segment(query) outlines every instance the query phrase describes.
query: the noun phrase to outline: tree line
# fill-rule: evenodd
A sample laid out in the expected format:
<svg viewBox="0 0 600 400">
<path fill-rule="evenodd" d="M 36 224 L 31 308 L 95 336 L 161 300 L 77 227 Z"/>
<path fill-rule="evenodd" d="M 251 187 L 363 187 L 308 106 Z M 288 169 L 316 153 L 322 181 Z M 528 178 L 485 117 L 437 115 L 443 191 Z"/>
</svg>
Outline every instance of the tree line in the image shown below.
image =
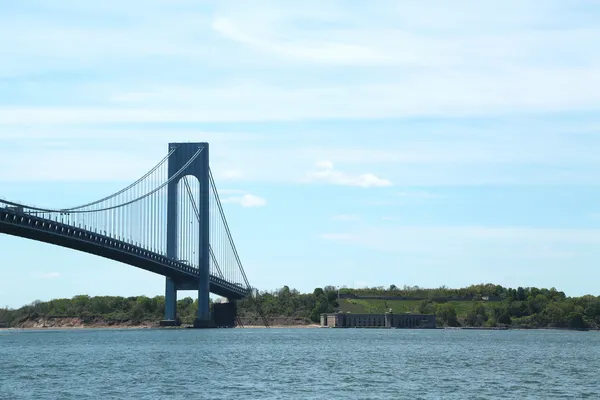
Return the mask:
<svg viewBox="0 0 600 400">
<path fill-rule="evenodd" d="M 436 314 L 439 326 L 470 327 L 500 327 L 600 329 L 600 297 L 591 296 L 569 297 L 554 288 L 549 289 L 530 287 L 506 288 L 498 285 L 482 284 L 459 289 L 440 288 L 432 289 L 413 287 L 398 288 L 393 285 L 387 288 L 374 288 L 356 289 L 340 288 L 339 293 L 369 296 L 394 296 L 421 297 L 410 310 L 416 313 Z M 161 320 L 164 312 L 164 296 L 158 296 L 151 298 L 143 296 L 131 297 L 103 296 L 92 297 L 81 294 L 70 299 L 58 299 L 45 302 L 38 301 L 17 309 L 0 308 L 0 326 L 16 326 L 28 320 L 39 318 L 64 317 L 76 317 L 90 320 L 97 318 L 118 324 L 125 321 L 136 322 Z M 284 320 L 294 324 L 318 323 L 321 313 L 343 312 L 344 300 L 338 298 L 338 288 L 331 286 L 316 289 L 311 293 L 303 293 L 285 286 L 279 290 L 259 292 L 255 297 L 249 297 L 238 302 L 238 315 L 244 324 L 260 324 L 261 320 L 256 311 L 258 305 L 268 319 Z M 197 309 L 197 301 L 188 297 L 179 300 L 177 306 L 178 315 L 183 323 L 192 323 Z M 473 298 L 469 301 L 436 301 L 440 298 Z M 481 300 L 487 296 L 498 297 L 499 301 L 490 302 Z"/>
<path fill-rule="evenodd" d="M 343 287 L 339 288 L 339 294 L 348 294 L 356 296 L 384 296 L 405 297 L 427 299 L 443 298 L 466 299 L 489 297 L 502 299 L 511 298 L 515 300 L 523 300 L 531 294 L 536 295 L 542 291 L 545 293 L 552 291 L 556 292 L 555 288 L 549 289 L 526 288 L 520 287 L 516 288 L 508 288 L 498 285 L 488 283 L 472 285 L 464 288 L 450 288 L 443 286 L 436 288 L 424 288 L 417 286 L 404 286 L 400 288 L 393 284 L 386 288 L 384 286 L 360 288 L 354 289 Z M 559 292 L 564 298 L 565 296 L 564 292 Z"/>
<path fill-rule="evenodd" d="M 101 296 L 91 297 L 87 295 L 79 295 L 69 299 L 56 299 L 45 302 L 37 301 L 17 309 L 0 308 L 0 322 L 10 326 L 18 326 L 25 321 L 43 318 L 73 317 L 91 321 L 99 319 L 116 324 L 127 322 L 159 321 L 163 318 L 165 301 L 163 296 L 158 296 L 151 298 L 144 296 L 127 297 L 111 296 Z M 177 301 L 177 311 L 182 321 L 192 323 L 197 307 L 197 300 L 187 297 Z"/>
</svg>

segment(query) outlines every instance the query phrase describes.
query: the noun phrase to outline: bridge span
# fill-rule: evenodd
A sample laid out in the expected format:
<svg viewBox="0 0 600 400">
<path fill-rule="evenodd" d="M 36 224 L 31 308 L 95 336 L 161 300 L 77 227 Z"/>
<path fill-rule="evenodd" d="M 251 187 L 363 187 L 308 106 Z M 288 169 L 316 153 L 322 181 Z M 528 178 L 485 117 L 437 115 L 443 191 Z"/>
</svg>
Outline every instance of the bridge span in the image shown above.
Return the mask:
<svg viewBox="0 0 600 400">
<path fill-rule="evenodd" d="M 210 311 L 209 293 L 226 297 L 231 303 L 251 295 L 253 290 L 246 275 L 230 231 L 209 165 L 209 143 L 170 143 L 167 156 L 136 182 L 105 198 L 79 206 L 61 209 L 41 208 L 0 199 L 0 233 L 26 238 L 92 254 L 136 267 L 165 276 L 165 315 L 161 325 L 179 325 L 176 312 L 177 290 L 198 290 L 198 312 L 193 326 L 200 328 L 213 327 L 215 318 Z"/>
</svg>

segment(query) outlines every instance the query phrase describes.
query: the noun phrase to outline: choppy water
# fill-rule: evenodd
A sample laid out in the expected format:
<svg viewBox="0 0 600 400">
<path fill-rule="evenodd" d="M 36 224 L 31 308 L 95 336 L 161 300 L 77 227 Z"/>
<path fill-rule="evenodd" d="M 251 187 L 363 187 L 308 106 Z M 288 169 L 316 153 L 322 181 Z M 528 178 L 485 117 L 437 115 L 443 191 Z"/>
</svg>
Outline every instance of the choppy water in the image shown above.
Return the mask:
<svg viewBox="0 0 600 400">
<path fill-rule="evenodd" d="M 489 399 L 493 398 L 528 399 L 600 398 L 600 332 L 413 330 L 259 329 L 231 329 L 226 330 L 110 330 L 44 331 L 0 331 L 0 399 L 237 399 Z"/>
</svg>

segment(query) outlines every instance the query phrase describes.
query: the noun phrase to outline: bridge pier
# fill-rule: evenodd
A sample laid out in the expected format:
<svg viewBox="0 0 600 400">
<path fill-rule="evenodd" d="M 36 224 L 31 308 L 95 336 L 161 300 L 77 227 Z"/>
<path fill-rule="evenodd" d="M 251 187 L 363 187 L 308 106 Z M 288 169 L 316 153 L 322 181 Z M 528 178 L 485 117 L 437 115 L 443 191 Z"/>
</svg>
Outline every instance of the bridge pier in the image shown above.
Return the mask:
<svg viewBox="0 0 600 400">
<path fill-rule="evenodd" d="M 198 305 L 197 314 L 196 318 L 194 322 L 194 328 L 202 329 L 203 328 L 211 328 L 215 327 L 215 326 L 210 310 L 210 288 L 209 275 L 208 270 L 206 272 L 201 274 L 198 290 Z"/>
<path fill-rule="evenodd" d="M 165 308 L 164 319 L 160 322 L 160 326 L 179 326 L 180 323 L 177 317 L 177 289 L 175 281 L 171 277 L 166 277 L 165 300 Z"/>
<path fill-rule="evenodd" d="M 198 305 L 197 316 L 193 324 L 194 328 L 211 328 L 215 327 L 213 316 L 210 310 L 210 302 L 209 298 L 210 282 L 206 278 L 206 290 L 201 290 L 197 282 L 189 281 L 178 281 L 168 277 L 167 276 L 165 288 L 165 304 L 164 319 L 160 321 L 160 326 L 180 326 L 181 322 L 177 314 L 177 290 L 198 290 Z"/>
</svg>

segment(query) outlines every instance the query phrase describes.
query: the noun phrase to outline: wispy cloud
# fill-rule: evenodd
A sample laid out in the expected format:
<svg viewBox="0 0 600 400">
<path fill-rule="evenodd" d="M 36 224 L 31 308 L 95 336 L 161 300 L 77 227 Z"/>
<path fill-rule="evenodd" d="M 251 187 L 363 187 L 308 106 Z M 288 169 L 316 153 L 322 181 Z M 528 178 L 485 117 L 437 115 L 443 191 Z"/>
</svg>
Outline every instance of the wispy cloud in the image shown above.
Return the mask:
<svg viewBox="0 0 600 400">
<path fill-rule="evenodd" d="M 543 246 L 538 246 L 532 249 L 529 255 L 530 257 L 537 258 L 555 259 L 564 258 L 571 258 L 576 255 L 576 252 L 567 250 L 560 249 L 555 246 L 541 245 Z"/>
<path fill-rule="evenodd" d="M 364 188 L 379 187 L 385 187 L 392 186 L 392 184 L 389 180 L 381 178 L 371 173 L 351 174 L 341 171 L 335 169 L 333 163 L 330 161 L 321 161 L 316 164 L 318 170 L 308 174 L 307 179 L 310 182 L 318 182 L 344 186 L 355 186 Z"/>
<path fill-rule="evenodd" d="M 344 119 L 355 120 L 423 116 L 442 117 L 497 116 L 508 113 L 523 112 L 551 112 L 585 110 L 593 112 L 600 101 L 600 94 L 590 88 L 600 86 L 600 79 L 593 68 L 553 71 L 537 68 L 501 75 L 478 71 L 450 72 L 440 76 L 416 75 L 406 81 L 391 77 L 388 83 L 358 83 L 354 86 L 313 84 L 307 88 L 289 84 L 282 88 L 267 84 L 259 84 L 249 88 L 222 88 L 215 90 L 197 87 L 195 98 L 176 108 L 167 96 L 144 105 L 134 103 L 125 108 L 108 104 L 97 105 L 81 103 L 74 104 L 35 106 L 0 106 L 0 125 L 45 124 L 173 123 L 286 121 Z M 82 97 L 85 93 L 78 93 L 75 97 Z"/>
<path fill-rule="evenodd" d="M 56 272 L 50 272 L 48 273 L 41 273 L 36 275 L 37 278 L 42 279 L 55 279 L 60 277 L 60 273 Z"/>
<path fill-rule="evenodd" d="M 244 174 L 241 170 L 233 169 L 228 169 L 220 171 L 219 172 L 219 176 L 223 179 L 232 180 L 239 179 L 243 178 Z"/>
<path fill-rule="evenodd" d="M 529 112 L 548 112 L 598 109 L 600 78 L 596 72 L 600 64 L 600 30 L 593 22 L 594 8 L 588 4 L 585 12 L 581 2 L 537 4 L 513 1 L 504 9 L 473 3 L 451 10 L 443 1 L 399 7 L 397 2 L 380 1 L 376 8 L 341 2 L 326 6 L 312 1 L 299 7 L 260 1 L 247 5 L 219 3 L 209 11 L 189 1 L 165 11 L 163 1 L 155 0 L 109 12 L 109 8 L 92 6 L 78 7 L 39 5 L 39 13 L 18 4 L 0 15 L 0 34 L 13 40 L 0 45 L 3 56 L 0 75 L 32 82 L 26 88 L 2 87 L 13 101 L 0 101 L 0 124 L 74 124 L 152 122 L 267 121 L 318 119 L 396 118 L 419 115 L 440 116 L 477 116 Z M 332 66 L 351 66 L 367 73 L 339 74 L 331 71 Z M 197 70 L 211 67 L 210 85 Z M 35 78 L 55 71 L 61 80 Z M 70 83 L 64 73 L 78 73 Z M 107 59 L 119 60 L 113 64 L 98 63 Z"/>
<path fill-rule="evenodd" d="M 2 180 L 91 180 L 134 179 L 163 156 L 165 137 L 172 141 L 206 140 L 212 143 L 213 172 L 221 179 L 287 183 L 302 180 L 308 164 L 319 159 L 332 161 L 331 167 L 321 166 L 309 178 L 324 183 L 363 186 L 522 184 L 594 184 L 600 179 L 600 163 L 597 156 L 599 120 L 560 119 L 563 112 L 597 112 L 600 101 L 600 31 L 595 23 L 600 10 L 588 2 L 536 2 L 511 0 L 504 9 L 474 2 L 451 7 L 441 0 L 423 5 L 381 0 L 376 8 L 342 1 L 326 5 L 313 0 L 298 5 L 261 0 L 248 5 L 227 1 L 201 6 L 190 0 L 117 3 L 111 0 L 107 5 L 66 2 L 38 3 L 34 9 L 19 3 L 0 6 L 0 35 L 13 38 L 0 44 L 3 57 L 0 72 L 0 164 Z M 256 132 L 228 132 L 225 128 L 202 131 L 196 125 L 217 122 L 268 122 L 280 125 L 273 131 L 251 124 Z M 301 121 L 347 121 L 343 126 L 308 124 L 276 146 L 270 143 Z M 35 140 L 62 141 L 62 152 L 34 146 L 23 149 Z M 115 148 L 99 149 L 94 145 L 112 140 L 130 154 Z M 423 116 L 434 118 L 434 122 L 421 124 L 408 117 Z M 394 126 L 376 127 L 375 121 L 392 119 Z M 549 113 L 553 117 L 525 118 L 530 113 Z M 104 158 L 114 161 L 98 169 L 94 164 Z M 338 67 L 351 66 L 356 73 L 340 73 Z M 83 136 L 93 144 L 84 149 Z M 80 165 L 80 173 L 66 164 Z"/>
<path fill-rule="evenodd" d="M 245 194 L 244 193 L 244 191 L 240 189 L 221 189 L 219 188 L 217 189 L 220 196 L 225 195 Z"/>
<path fill-rule="evenodd" d="M 221 201 L 224 203 L 230 203 L 237 204 L 245 208 L 257 207 L 261 207 L 266 205 L 267 203 L 265 199 L 251 194 L 245 194 L 241 196 L 234 196 L 222 198 Z"/>
<path fill-rule="evenodd" d="M 341 65 L 399 65 L 456 67 L 469 65 L 492 66 L 522 62 L 528 59 L 558 52 L 574 52 L 564 46 L 571 41 L 582 40 L 594 46 L 593 37 L 595 29 L 582 29 L 581 17 L 585 17 L 584 9 L 572 4 L 568 6 L 552 1 L 540 7 L 534 7 L 531 2 L 510 1 L 504 10 L 470 1 L 460 6 L 450 7 L 442 1 L 432 1 L 426 6 L 419 4 L 410 5 L 389 1 L 379 1 L 377 7 L 353 7 L 345 3 L 321 7 L 314 2 L 309 2 L 303 7 L 278 7 L 274 10 L 261 7 L 225 7 L 212 24 L 212 28 L 226 38 L 241 45 L 250 47 L 267 54 L 308 62 Z M 556 24 L 556 17 L 567 12 L 581 24 Z M 311 21 L 318 25 L 309 30 L 300 22 Z M 544 23 L 549 29 L 541 31 L 530 27 Z"/>
<path fill-rule="evenodd" d="M 353 240 L 354 238 L 351 234 L 337 233 L 325 233 L 320 235 L 321 238 L 326 240 L 330 240 L 340 242 L 349 242 Z"/>
<path fill-rule="evenodd" d="M 420 226 L 393 226 L 391 227 L 363 227 L 359 230 L 353 231 L 326 233 L 321 235 L 322 239 L 387 251 L 433 251 L 437 249 L 451 249 L 458 250 L 475 243 L 480 244 L 484 241 L 496 246 L 505 246 L 516 251 L 525 251 L 529 254 L 538 254 L 551 255 L 554 247 L 558 245 L 600 245 L 600 229 L 556 229 L 517 227 L 497 228 L 493 227 L 465 226 L 424 227 Z M 532 252 L 532 245 L 536 245 L 536 250 Z"/>
<path fill-rule="evenodd" d="M 245 208 L 262 207 L 267 205 L 267 201 L 262 197 L 247 193 L 243 190 L 239 189 L 217 189 L 220 196 L 222 203 L 235 204 Z"/>
<path fill-rule="evenodd" d="M 441 197 L 441 195 L 440 194 L 427 191 L 419 190 L 414 190 L 410 191 L 402 191 L 395 193 L 395 196 L 402 198 L 417 199 L 432 199 Z"/>
<path fill-rule="evenodd" d="M 322 183 L 371 186 L 393 184 L 398 187 L 498 184 L 597 184 L 600 180 L 600 161 L 595 150 L 600 144 L 600 120 L 584 121 L 554 120 L 554 127 L 540 119 L 504 120 L 489 131 L 481 128 L 489 123 L 460 120 L 444 120 L 433 122 L 399 122 L 390 128 L 384 122 L 368 124 L 378 131 L 371 134 L 373 143 L 361 148 L 351 138 L 360 136 L 361 126 L 343 125 L 313 130 L 305 128 L 282 138 L 278 131 L 258 133 L 263 128 L 254 128 L 254 132 L 204 131 L 197 129 L 171 129 L 163 127 L 126 129 L 57 127 L 5 127 L 0 132 L 0 181 L 56 180 L 87 181 L 135 180 L 163 158 L 166 152 L 166 136 L 171 141 L 209 141 L 211 145 L 211 165 L 216 181 L 287 183 L 305 180 Z M 418 196 L 430 196 L 420 190 L 398 189 L 399 199 L 413 200 Z M 319 159 L 325 160 L 307 175 L 307 167 Z M 307 138 L 321 145 L 317 147 L 301 138 Z M 433 195 L 441 192 L 428 188 L 426 192 Z M 393 133 L 398 130 L 413 134 Z"/>
<path fill-rule="evenodd" d="M 333 217 L 334 220 L 339 221 L 356 221 L 360 220 L 360 216 L 355 214 L 341 214 Z"/>
</svg>

